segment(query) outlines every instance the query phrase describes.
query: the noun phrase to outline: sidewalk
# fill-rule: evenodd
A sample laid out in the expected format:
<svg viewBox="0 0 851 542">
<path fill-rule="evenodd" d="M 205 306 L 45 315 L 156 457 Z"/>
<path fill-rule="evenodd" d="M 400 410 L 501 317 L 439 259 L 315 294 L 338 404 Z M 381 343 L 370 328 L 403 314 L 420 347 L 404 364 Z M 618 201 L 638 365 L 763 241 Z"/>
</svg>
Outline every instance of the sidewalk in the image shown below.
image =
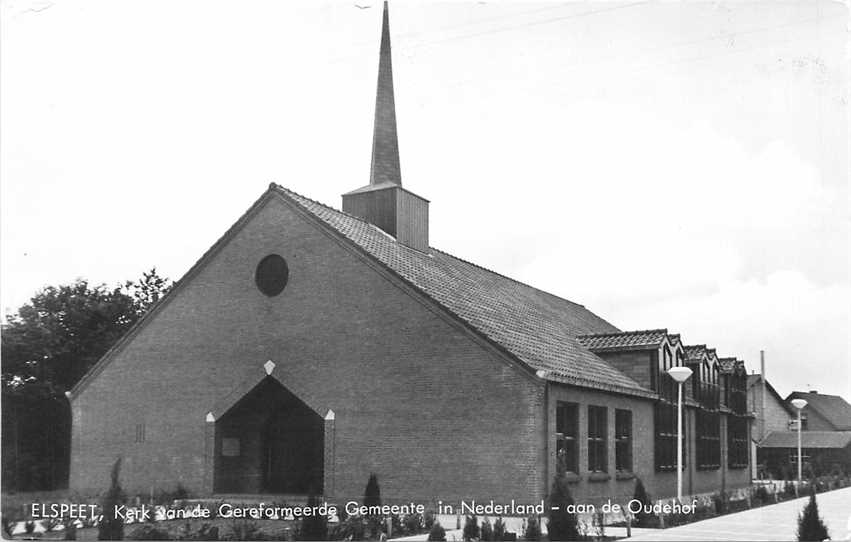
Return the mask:
<svg viewBox="0 0 851 542">
<path fill-rule="evenodd" d="M 803 497 L 798 499 L 701 521 L 683 526 L 660 530 L 650 533 L 644 532 L 629 539 L 635 541 L 796 541 L 797 517 L 810 498 Z M 827 527 L 832 540 L 851 540 L 851 487 L 819 494 L 816 496 L 819 512 Z"/>
</svg>

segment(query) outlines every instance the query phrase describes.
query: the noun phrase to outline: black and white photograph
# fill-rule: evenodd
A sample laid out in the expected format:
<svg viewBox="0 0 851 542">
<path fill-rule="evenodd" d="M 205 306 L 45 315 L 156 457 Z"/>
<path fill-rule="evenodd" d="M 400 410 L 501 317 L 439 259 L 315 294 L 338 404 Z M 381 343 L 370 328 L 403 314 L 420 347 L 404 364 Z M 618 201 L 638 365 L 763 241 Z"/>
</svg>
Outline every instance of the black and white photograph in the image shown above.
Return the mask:
<svg viewBox="0 0 851 542">
<path fill-rule="evenodd" d="M 849 149 L 851 53 L 849 3 L 831 0 L 599 0 L 555 2 L 492 0 L 176 0 L 1 0 L 0 5 L 0 274 L 2 530 L 3 540 L 654 541 L 851 541 L 851 202 Z"/>
</svg>

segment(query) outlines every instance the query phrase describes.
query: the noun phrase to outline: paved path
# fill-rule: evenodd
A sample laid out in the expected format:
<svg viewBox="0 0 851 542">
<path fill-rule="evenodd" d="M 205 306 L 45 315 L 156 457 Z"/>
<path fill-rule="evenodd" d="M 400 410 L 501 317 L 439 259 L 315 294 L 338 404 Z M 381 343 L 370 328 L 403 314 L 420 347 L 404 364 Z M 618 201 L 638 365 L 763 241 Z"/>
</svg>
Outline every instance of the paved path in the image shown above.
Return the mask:
<svg viewBox="0 0 851 542">
<path fill-rule="evenodd" d="M 682 526 L 657 531 L 649 534 L 644 532 L 627 540 L 634 541 L 796 541 L 797 517 L 810 498 L 806 497 L 785 502 L 705 520 Z M 832 540 L 851 540 L 851 487 L 819 494 L 816 497 L 820 515 L 826 524 Z"/>
</svg>

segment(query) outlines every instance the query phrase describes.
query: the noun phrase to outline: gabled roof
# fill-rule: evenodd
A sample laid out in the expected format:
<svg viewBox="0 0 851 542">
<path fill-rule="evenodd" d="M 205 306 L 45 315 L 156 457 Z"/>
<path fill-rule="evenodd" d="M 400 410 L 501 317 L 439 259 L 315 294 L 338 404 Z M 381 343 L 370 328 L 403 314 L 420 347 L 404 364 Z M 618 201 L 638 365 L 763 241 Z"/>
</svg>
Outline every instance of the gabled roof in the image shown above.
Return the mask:
<svg viewBox="0 0 851 542">
<path fill-rule="evenodd" d="M 645 330 L 622 332 L 595 334 L 580 335 L 577 338 L 583 346 L 592 351 L 632 350 L 639 349 L 652 349 L 659 348 L 668 339 L 667 329 L 657 329 L 653 330 Z"/>
<path fill-rule="evenodd" d="M 738 360 L 734 357 L 728 357 L 724 358 L 719 358 L 719 365 L 722 373 L 731 373 L 735 370 Z M 748 381 L 750 384 L 750 379 Z"/>
<path fill-rule="evenodd" d="M 767 390 L 784 409 L 792 416 L 797 416 L 797 413 L 793 406 L 783 399 L 767 379 L 765 382 Z M 753 374 L 751 375 L 747 375 L 747 389 L 749 390 L 754 386 L 760 384 L 762 380 L 762 375 L 758 374 Z M 729 359 L 736 359 L 734 358 L 723 358 L 724 360 Z"/>
<path fill-rule="evenodd" d="M 802 448 L 834 448 L 841 449 L 847 447 L 851 442 L 851 431 L 801 431 L 801 438 Z M 798 435 L 797 431 L 772 431 L 757 445 L 761 448 L 797 448 L 797 441 Z"/>
<path fill-rule="evenodd" d="M 433 248 L 427 253 L 409 248 L 368 222 L 325 205 L 274 184 L 269 188 L 303 210 L 437 303 L 454 316 L 491 341 L 546 378 L 585 387 L 649 397 L 654 395 L 581 345 L 576 336 L 594 333 L 620 333 L 618 329 L 583 306 L 542 291 Z"/>
<path fill-rule="evenodd" d="M 706 345 L 686 345 L 684 349 L 686 363 L 694 363 L 703 362 L 708 355 Z"/>
<path fill-rule="evenodd" d="M 796 398 L 801 398 L 807 400 L 807 408 L 811 409 L 820 415 L 838 431 L 851 431 L 851 405 L 840 396 L 824 394 L 813 392 L 796 392 L 791 393 L 786 399 L 787 402 Z"/>
<path fill-rule="evenodd" d="M 675 347 L 680 346 L 682 346 L 682 340 L 680 334 L 669 334 L 668 336 L 668 340 L 671 345 Z"/>
</svg>

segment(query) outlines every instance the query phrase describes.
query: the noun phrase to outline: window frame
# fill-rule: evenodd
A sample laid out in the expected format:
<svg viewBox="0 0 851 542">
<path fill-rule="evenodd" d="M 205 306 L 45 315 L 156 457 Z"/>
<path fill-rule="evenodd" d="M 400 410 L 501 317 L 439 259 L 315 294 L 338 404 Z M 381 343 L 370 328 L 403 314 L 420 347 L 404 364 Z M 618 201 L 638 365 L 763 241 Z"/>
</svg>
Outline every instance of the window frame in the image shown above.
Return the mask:
<svg viewBox="0 0 851 542">
<path fill-rule="evenodd" d="M 633 418 L 631 410 L 623 409 L 615 409 L 615 468 L 617 472 L 632 472 L 633 468 Z"/>
<path fill-rule="evenodd" d="M 557 401 L 556 406 L 556 429 L 555 433 L 556 443 L 556 461 L 563 461 L 566 472 L 578 474 L 579 468 L 579 404 L 574 402 Z M 569 447 L 572 451 L 572 456 L 566 451 Z M 572 434 L 567 430 L 572 429 Z M 563 423 L 559 423 L 561 418 Z"/>
<path fill-rule="evenodd" d="M 595 405 L 588 405 L 587 411 L 588 415 L 587 425 L 588 471 L 594 473 L 608 473 L 608 437 L 608 407 Z"/>
</svg>

